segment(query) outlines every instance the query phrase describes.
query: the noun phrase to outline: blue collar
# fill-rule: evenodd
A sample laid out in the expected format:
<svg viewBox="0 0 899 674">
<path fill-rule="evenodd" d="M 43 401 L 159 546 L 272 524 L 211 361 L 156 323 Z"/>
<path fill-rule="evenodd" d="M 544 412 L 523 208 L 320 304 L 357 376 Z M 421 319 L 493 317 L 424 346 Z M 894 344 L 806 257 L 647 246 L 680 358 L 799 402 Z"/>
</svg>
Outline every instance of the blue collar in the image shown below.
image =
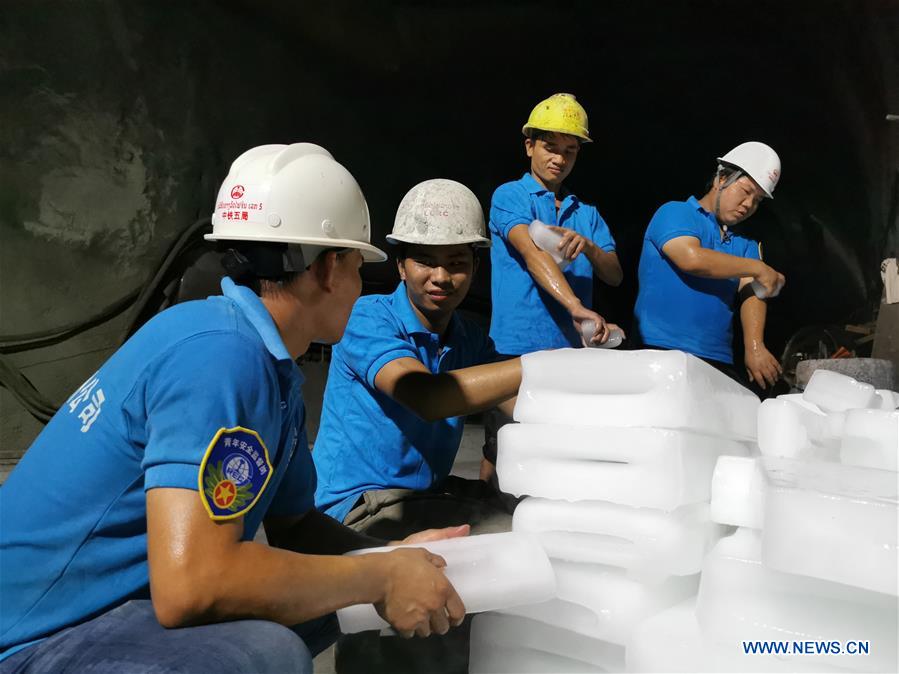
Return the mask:
<svg viewBox="0 0 899 674">
<path fill-rule="evenodd" d="M 391 297 L 391 302 L 398 317 L 407 333 L 412 334 L 416 333 L 430 335 L 436 334 L 424 327 L 414 309 L 408 296 L 406 285 L 401 280 Z M 454 310 L 448 328 L 448 338 L 447 343 L 454 342 L 465 336 L 466 332 L 463 322 Z"/>
<path fill-rule="evenodd" d="M 235 284 L 228 276 L 222 278 L 221 285 L 224 296 L 234 302 L 261 337 L 267 349 L 276 360 L 281 360 L 293 361 L 283 342 L 276 325 L 272 317 L 259 297 L 249 288 Z"/>
<path fill-rule="evenodd" d="M 520 181 L 523 185 L 529 194 L 552 193 L 548 190 L 536 180 L 530 172 L 526 172 L 522 177 Z M 561 201 L 565 201 L 570 197 L 571 201 L 576 201 L 577 197 L 566 189 L 563 185 L 560 191 L 562 197 Z"/>
</svg>

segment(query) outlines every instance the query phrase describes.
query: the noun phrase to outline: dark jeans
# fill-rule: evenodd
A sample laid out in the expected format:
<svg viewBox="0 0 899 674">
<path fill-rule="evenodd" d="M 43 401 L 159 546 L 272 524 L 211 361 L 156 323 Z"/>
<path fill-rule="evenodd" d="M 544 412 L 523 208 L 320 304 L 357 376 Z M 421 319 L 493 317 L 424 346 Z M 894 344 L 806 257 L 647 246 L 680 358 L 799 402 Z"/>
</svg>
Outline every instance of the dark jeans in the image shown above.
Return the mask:
<svg viewBox="0 0 899 674">
<path fill-rule="evenodd" d="M 303 624 L 293 629 L 265 620 L 245 620 L 174 629 L 163 628 L 156 619 L 150 600 L 133 600 L 82 624 L 65 629 L 38 643 L 14 654 L 0 663 L 0 672 L 6 673 L 89 672 L 96 674 L 115 674 L 138 672 L 159 674 L 205 672 L 225 672 L 229 674 L 284 673 L 312 674 L 312 656 L 332 644 L 338 633 L 336 617 L 332 614 Z"/>
</svg>

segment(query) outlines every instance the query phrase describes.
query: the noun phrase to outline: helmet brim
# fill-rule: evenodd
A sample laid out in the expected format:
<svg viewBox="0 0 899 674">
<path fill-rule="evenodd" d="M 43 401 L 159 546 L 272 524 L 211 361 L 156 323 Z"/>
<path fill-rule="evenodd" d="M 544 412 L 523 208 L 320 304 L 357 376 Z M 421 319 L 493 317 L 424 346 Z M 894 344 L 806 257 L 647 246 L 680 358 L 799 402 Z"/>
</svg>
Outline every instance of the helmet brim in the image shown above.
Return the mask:
<svg viewBox="0 0 899 674">
<path fill-rule="evenodd" d="M 325 248 L 349 248 L 359 250 L 363 257 L 363 262 L 383 262 L 387 260 L 387 253 L 370 244 L 350 239 L 339 239 L 320 237 L 278 237 L 274 236 L 263 238 L 248 236 L 243 237 L 237 236 L 217 237 L 213 234 L 205 234 L 204 239 L 210 241 L 259 241 L 300 245 L 319 246 Z"/>
<path fill-rule="evenodd" d="M 535 130 L 558 133 L 573 136 L 580 139 L 583 143 L 590 143 L 595 142 L 588 135 L 575 133 L 570 130 L 557 128 L 541 127 L 526 125 L 522 127 L 522 132 L 525 137 L 530 137 L 529 131 Z"/>
<path fill-rule="evenodd" d="M 425 242 L 412 237 L 397 236 L 389 233 L 385 238 L 389 244 L 394 245 L 402 243 L 433 246 L 442 245 L 468 244 L 478 248 L 489 248 L 492 244 L 489 239 L 479 236 L 465 237 L 448 241 L 434 241 L 432 240 Z"/>
</svg>

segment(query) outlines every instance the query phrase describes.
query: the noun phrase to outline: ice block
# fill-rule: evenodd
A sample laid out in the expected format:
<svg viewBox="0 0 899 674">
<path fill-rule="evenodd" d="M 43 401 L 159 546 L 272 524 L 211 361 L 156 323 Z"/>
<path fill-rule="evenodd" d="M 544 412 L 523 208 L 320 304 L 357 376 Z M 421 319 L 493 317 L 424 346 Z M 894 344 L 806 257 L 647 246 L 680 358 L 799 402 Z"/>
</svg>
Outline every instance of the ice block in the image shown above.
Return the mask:
<svg viewBox="0 0 899 674">
<path fill-rule="evenodd" d="M 899 411 L 890 411 L 882 409 L 855 409 L 847 411 L 840 451 L 841 461 L 846 464 L 895 471 L 899 470 Z"/>
<path fill-rule="evenodd" d="M 852 638 L 870 641 L 871 650 L 868 654 L 846 655 L 839 664 L 855 671 L 895 671 L 897 663 L 897 613 L 899 602 L 896 597 L 823 580 L 779 572 L 761 564 L 761 533 L 747 529 L 738 529 L 734 535 L 721 540 L 704 562 L 696 606 L 696 618 L 706 638 L 724 644 L 740 644 L 742 640 L 846 641 Z M 812 658 L 832 664 L 836 662 L 833 654 L 781 655 L 804 662 Z"/>
<path fill-rule="evenodd" d="M 491 612 L 478 615 L 473 619 L 471 629 L 469 672 L 554 672 L 583 671 L 624 672 L 624 646 L 591 638 L 528 618 Z M 545 659 L 539 654 L 561 656 L 572 662 L 560 662 L 554 659 Z M 590 666 L 586 669 L 568 669 L 567 667 L 582 667 L 585 662 Z M 534 669 L 535 660 L 544 668 Z"/>
<path fill-rule="evenodd" d="M 510 532 L 456 538 L 418 544 L 366 549 L 347 553 L 352 555 L 394 551 L 400 547 L 424 548 L 443 557 L 447 564 L 445 572 L 465 605 L 467 613 L 475 613 L 548 600 L 555 595 L 556 587 L 554 572 L 546 555 L 536 538 L 526 534 Z M 343 634 L 390 627 L 379 615 L 371 604 L 360 604 L 337 610 L 337 615 Z"/>
<path fill-rule="evenodd" d="M 840 440 L 846 413 L 840 412 L 825 413 L 813 410 L 810 405 L 799 404 L 796 400 L 786 396 L 763 401 L 758 410 L 758 443 L 762 453 L 767 456 L 776 456 L 809 460 L 819 460 L 838 461 Z"/>
<path fill-rule="evenodd" d="M 825 411 L 845 411 L 850 409 L 867 408 L 880 404 L 876 397 L 875 388 L 869 384 L 863 383 L 843 374 L 823 369 L 817 369 L 812 374 L 803 394 L 806 401 L 816 404 Z"/>
<path fill-rule="evenodd" d="M 553 230 L 546 224 L 538 220 L 533 220 L 529 226 L 529 233 L 531 238 L 536 246 L 550 255 L 557 264 L 561 270 L 565 270 L 572 260 L 564 257 L 558 246 L 562 239 L 562 234 Z"/>
<path fill-rule="evenodd" d="M 780 458 L 762 457 L 765 483 L 762 560 L 765 565 L 780 571 L 843 583 L 850 586 L 896 595 L 899 560 L 897 540 L 899 533 L 899 486 L 896 472 L 834 463 L 809 463 Z"/>
<path fill-rule="evenodd" d="M 552 560 L 557 582 L 557 600 L 537 604 L 529 604 L 503 609 L 501 613 L 526 617 L 590 637 L 618 644 L 624 644 L 633 627 L 641 620 L 694 594 L 698 586 L 698 576 L 671 576 L 661 583 L 644 583 L 627 577 L 624 570 L 604 565 L 567 562 Z"/>
<path fill-rule="evenodd" d="M 845 668 L 832 666 L 816 661 L 810 662 L 794 659 L 786 661 L 779 656 L 744 653 L 740 643 L 726 646 L 711 641 L 704 636 L 694 614 L 695 599 L 691 598 L 645 620 L 636 626 L 626 646 L 626 665 L 629 672 L 845 672 Z"/>
<path fill-rule="evenodd" d="M 536 534 L 549 558 L 568 561 L 604 564 L 626 569 L 630 577 L 649 582 L 658 582 L 670 575 L 690 575 L 700 572 L 704 555 L 725 532 L 725 528 L 709 521 L 709 504 L 696 504 L 679 508 L 669 513 L 651 508 L 637 508 L 598 501 L 572 502 L 529 497 L 517 506 L 513 519 L 513 531 Z"/>
<path fill-rule="evenodd" d="M 710 519 L 721 524 L 759 529 L 763 526 L 764 512 L 765 479 L 758 459 L 754 458 L 723 456 L 717 460 L 712 479 L 711 490 Z"/>
<path fill-rule="evenodd" d="M 509 493 L 570 500 L 600 500 L 632 506 L 657 508 L 668 511 L 686 504 L 708 501 L 712 473 L 717 457 L 723 454 L 745 456 L 749 451 L 744 443 L 685 431 L 659 429 L 553 425 L 547 424 L 508 424 L 499 430 L 497 472 L 500 488 Z"/>
<path fill-rule="evenodd" d="M 700 359 L 679 351 L 622 351 L 595 349 L 562 349 L 522 355 L 522 381 L 514 412 L 514 420 L 525 423 L 588 426 L 647 427 L 690 430 L 733 439 L 754 440 L 756 432 L 756 414 L 759 402 L 754 394 Z"/>
<path fill-rule="evenodd" d="M 899 408 L 899 393 L 884 389 L 877 389 L 876 391 L 878 398 L 875 402 L 876 407 L 885 410 L 894 410 Z"/>
</svg>

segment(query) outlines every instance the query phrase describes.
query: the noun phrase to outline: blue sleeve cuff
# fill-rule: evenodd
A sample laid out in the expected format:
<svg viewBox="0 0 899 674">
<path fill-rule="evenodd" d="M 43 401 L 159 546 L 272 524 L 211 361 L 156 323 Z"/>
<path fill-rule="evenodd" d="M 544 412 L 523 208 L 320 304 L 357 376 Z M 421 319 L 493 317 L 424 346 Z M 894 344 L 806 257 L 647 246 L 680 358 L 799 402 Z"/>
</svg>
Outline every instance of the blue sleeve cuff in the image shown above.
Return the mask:
<svg viewBox="0 0 899 674">
<path fill-rule="evenodd" d="M 144 487 L 145 492 L 155 488 L 180 488 L 198 491 L 199 466 L 194 464 L 168 463 L 149 467 L 145 472 Z"/>
<path fill-rule="evenodd" d="M 373 388 L 375 388 L 375 379 L 380 370 L 388 363 L 401 358 L 411 358 L 418 360 L 417 355 L 411 348 L 407 350 L 401 349 L 390 350 L 379 357 L 370 365 L 366 375 L 366 382 Z"/>
</svg>

